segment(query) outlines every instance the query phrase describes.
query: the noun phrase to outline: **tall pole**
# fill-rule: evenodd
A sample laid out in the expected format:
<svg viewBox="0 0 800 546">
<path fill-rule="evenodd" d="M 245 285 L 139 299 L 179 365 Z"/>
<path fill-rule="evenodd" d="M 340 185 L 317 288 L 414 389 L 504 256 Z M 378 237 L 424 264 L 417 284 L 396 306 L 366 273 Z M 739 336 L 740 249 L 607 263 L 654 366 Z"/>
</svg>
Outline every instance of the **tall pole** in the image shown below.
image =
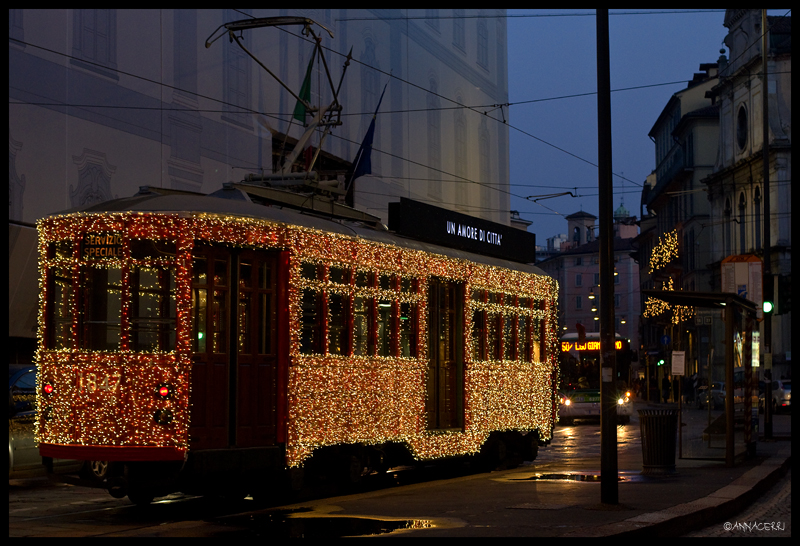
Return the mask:
<svg viewBox="0 0 800 546">
<path fill-rule="evenodd" d="M 769 131 L 768 108 L 768 48 L 767 13 L 766 9 L 762 9 L 762 35 L 761 39 L 762 53 L 762 126 L 763 135 L 762 154 L 763 171 L 764 239 L 763 298 L 769 301 L 774 301 L 774 281 L 771 265 L 771 220 L 769 180 Z M 771 439 L 773 431 L 772 404 L 772 312 L 764 314 L 765 390 L 764 431 L 765 439 Z"/>
<path fill-rule="evenodd" d="M 596 16 L 598 102 L 598 159 L 599 215 L 600 319 L 601 414 L 601 503 L 618 505 L 618 471 L 616 426 L 617 412 L 614 317 L 613 250 L 612 210 L 613 204 L 610 78 L 608 10 L 597 9 Z"/>
</svg>

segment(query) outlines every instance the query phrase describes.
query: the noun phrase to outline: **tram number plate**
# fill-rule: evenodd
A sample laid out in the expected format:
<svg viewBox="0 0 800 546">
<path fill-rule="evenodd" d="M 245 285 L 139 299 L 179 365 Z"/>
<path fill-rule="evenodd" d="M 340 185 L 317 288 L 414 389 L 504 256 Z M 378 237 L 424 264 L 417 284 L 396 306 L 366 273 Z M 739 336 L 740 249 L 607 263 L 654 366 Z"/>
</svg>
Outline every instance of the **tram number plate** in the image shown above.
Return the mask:
<svg viewBox="0 0 800 546">
<path fill-rule="evenodd" d="M 90 394 L 101 391 L 111 394 L 115 394 L 119 386 L 121 375 L 119 372 L 106 373 L 104 372 L 93 372 L 79 371 L 77 375 L 78 388 L 80 393 L 85 394 Z"/>
</svg>

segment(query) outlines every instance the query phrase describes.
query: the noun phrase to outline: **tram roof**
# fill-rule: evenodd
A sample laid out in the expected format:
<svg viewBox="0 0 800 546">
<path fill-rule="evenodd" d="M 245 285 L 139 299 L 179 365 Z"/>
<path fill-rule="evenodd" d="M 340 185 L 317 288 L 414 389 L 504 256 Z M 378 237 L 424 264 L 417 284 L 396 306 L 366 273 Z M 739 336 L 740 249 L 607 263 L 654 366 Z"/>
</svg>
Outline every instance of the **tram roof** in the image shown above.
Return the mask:
<svg viewBox="0 0 800 546">
<path fill-rule="evenodd" d="M 331 219 L 320 215 L 297 211 L 286 207 L 261 205 L 254 203 L 242 193 L 242 199 L 234 199 L 211 195 L 184 193 L 161 194 L 156 191 L 142 192 L 131 197 L 120 198 L 64 211 L 59 214 L 119 212 L 195 213 L 223 214 L 270 221 L 287 225 L 293 225 L 360 238 L 366 240 L 442 255 L 449 257 L 532 274 L 547 275 L 544 271 L 536 266 L 469 252 L 434 244 L 427 243 L 388 231 L 385 227 L 379 229 L 363 222 Z"/>
</svg>

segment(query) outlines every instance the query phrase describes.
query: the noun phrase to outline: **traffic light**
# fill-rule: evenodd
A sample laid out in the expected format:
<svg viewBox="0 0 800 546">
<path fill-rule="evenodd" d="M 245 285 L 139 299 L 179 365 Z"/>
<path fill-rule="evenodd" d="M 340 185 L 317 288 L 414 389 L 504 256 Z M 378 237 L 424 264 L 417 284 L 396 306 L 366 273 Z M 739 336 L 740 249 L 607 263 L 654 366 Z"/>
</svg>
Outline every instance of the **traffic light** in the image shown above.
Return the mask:
<svg viewBox="0 0 800 546">
<path fill-rule="evenodd" d="M 770 300 L 764 300 L 763 303 L 763 311 L 765 314 L 772 313 L 774 309 L 774 303 Z"/>
<path fill-rule="evenodd" d="M 665 360 L 662 358 L 658 360 L 657 365 L 658 366 L 663 366 L 665 364 Z"/>
</svg>

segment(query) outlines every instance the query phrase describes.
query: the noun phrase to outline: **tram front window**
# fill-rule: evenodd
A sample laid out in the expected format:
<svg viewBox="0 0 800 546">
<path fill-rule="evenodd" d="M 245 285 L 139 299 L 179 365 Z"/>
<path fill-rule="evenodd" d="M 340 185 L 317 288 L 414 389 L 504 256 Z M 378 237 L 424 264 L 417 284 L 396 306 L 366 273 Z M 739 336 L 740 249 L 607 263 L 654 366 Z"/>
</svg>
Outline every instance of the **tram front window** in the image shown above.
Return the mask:
<svg viewBox="0 0 800 546">
<path fill-rule="evenodd" d="M 103 267 L 83 266 L 80 313 L 82 317 L 82 349 L 93 351 L 119 351 L 121 333 L 121 300 L 122 290 L 121 269 L 114 267 Z"/>
</svg>

